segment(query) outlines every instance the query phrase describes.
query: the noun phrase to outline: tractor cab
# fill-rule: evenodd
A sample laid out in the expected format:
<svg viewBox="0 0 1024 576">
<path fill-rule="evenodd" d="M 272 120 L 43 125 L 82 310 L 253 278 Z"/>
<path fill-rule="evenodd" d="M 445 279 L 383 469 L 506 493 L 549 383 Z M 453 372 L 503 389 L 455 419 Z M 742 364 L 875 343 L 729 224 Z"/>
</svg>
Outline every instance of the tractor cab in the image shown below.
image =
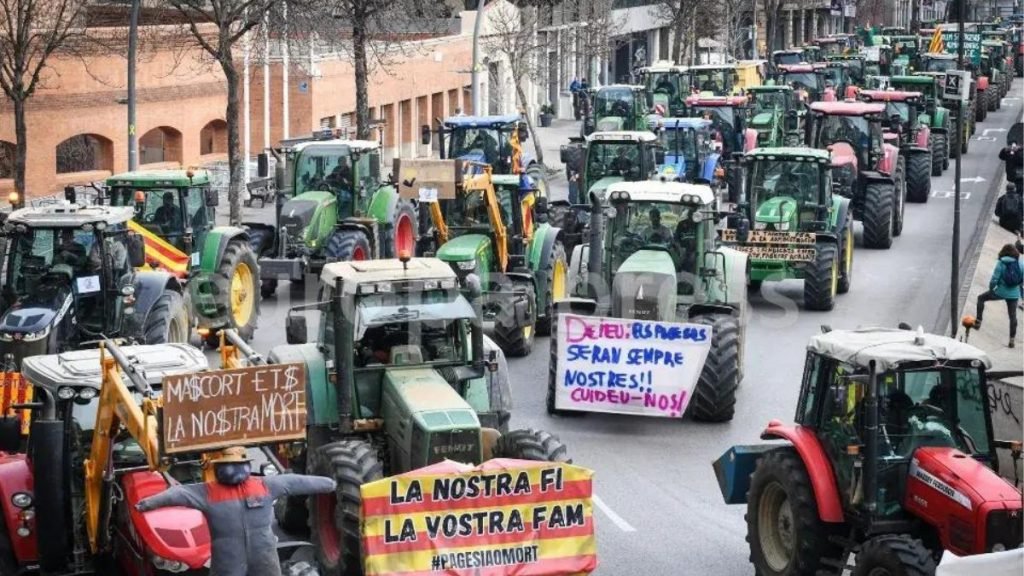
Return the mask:
<svg viewBox="0 0 1024 576">
<path fill-rule="evenodd" d="M 657 134 L 659 144 L 664 153 L 664 161 L 658 165 L 657 174 L 658 178 L 688 182 L 715 183 L 718 178 L 716 174 L 720 156 L 714 149 L 714 137 L 711 121 L 697 118 L 667 118 L 659 123 Z"/>
<path fill-rule="evenodd" d="M 891 46 L 885 45 L 873 45 L 861 48 L 861 53 L 865 59 L 864 67 L 865 81 L 865 87 L 871 87 L 873 78 L 881 77 L 886 77 L 894 73 L 893 66 L 893 50 Z"/>
<path fill-rule="evenodd" d="M 796 105 L 796 96 L 792 88 L 786 85 L 768 85 L 748 89 L 747 95 L 751 104 L 751 115 L 748 125 L 758 132 L 757 146 L 771 146 L 792 145 L 802 140 L 801 119 L 805 111 Z"/>
<path fill-rule="evenodd" d="M 812 42 L 820 48 L 822 56 L 826 58 L 837 55 L 844 55 L 850 47 L 846 38 L 833 36 L 816 39 Z"/>
<path fill-rule="evenodd" d="M 919 36 L 903 34 L 889 36 L 888 43 L 892 50 L 893 56 L 893 64 L 898 67 L 903 71 L 918 67 L 920 54 L 922 45 L 922 40 Z"/>
<path fill-rule="evenodd" d="M 727 65 L 717 65 L 710 64 L 689 67 L 693 91 L 708 96 L 728 96 L 736 93 L 738 81 L 738 74 L 735 64 Z"/>
<path fill-rule="evenodd" d="M 815 63 L 824 61 L 825 57 L 821 47 L 815 44 L 809 44 L 802 47 L 803 55 L 803 59 L 800 63 Z"/>
<path fill-rule="evenodd" d="M 772 64 L 777 67 L 781 65 L 794 65 L 806 62 L 805 57 L 804 50 L 800 48 L 794 48 L 796 49 L 782 50 L 777 50 L 772 53 Z"/>
<path fill-rule="evenodd" d="M 649 95 L 644 86 L 622 85 L 610 85 L 595 89 L 592 100 L 591 117 L 584 124 L 585 137 L 596 131 L 643 131 L 648 129 L 648 117 L 651 108 L 648 99 Z"/>
<path fill-rule="evenodd" d="M 832 55 L 828 56 L 827 60 L 829 64 L 839 62 L 846 63 L 848 67 L 849 80 L 850 84 L 857 86 L 862 85 L 865 79 L 865 57 L 861 54 L 843 54 L 841 55 Z"/>
<path fill-rule="evenodd" d="M 957 70 L 957 60 L 956 56 L 952 54 L 932 53 L 921 54 L 921 71 L 926 72 L 939 72 L 944 73 Z"/>
<path fill-rule="evenodd" d="M 441 140 L 440 145 L 442 158 L 466 160 L 491 165 L 495 174 L 513 174 L 525 171 L 533 161 L 532 157 L 522 148 L 522 144 L 528 140 L 529 132 L 525 121 L 519 115 L 506 115 L 502 116 L 455 116 L 445 119 L 437 132 Z M 423 144 L 430 144 L 430 127 L 425 125 L 422 129 Z"/>
<path fill-rule="evenodd" d="M 825 85 L 824 99 L 831 100 L 844 97 L 847 93 L 849 88 L 855 84 L 853 71 L 847 62 L 843 61 L 830 60 L 829 62 L 814 64 L 815 68 L 821 72 Z"/>
<path fill-rule="evenodd" d="M 745 155 L 743 161 L 746 168 L 746 184 L 747 196 L 745 203 L 749 210 L 747 216 L 753 230 L 762 230 L 816 232 L 827 228 L 829 212 L 832 208 L 831 184 L 829 158 L 827 152 L 806 148 L 758 148 Z"/>
<path fill-rule="evenodd" d="M 595 132 L 586 138 L 585 162 L 580 182 L 582 190 L 587 194 L 596 194 L 602 197 L 609 186 L 615 182 L 647 180 L 656 173 L 663 151 L 658 148 L 658 138 L 654 133 L 646 131 L 613 131 L 609 132 Z"/>
<path fill-rule="evenodd" d="M 216 191 L 211 186 L 207 170 L 157 170 L 122 173 L 107 179 L 105 192 L 111 206 L 126 206 L 135 208 L 133 221 L 186 254 L 190 254 L 203 245 L 206 235 L 215 224 L 215 207 L 220 203 Z"/>
<path fill-rule="evenodd" d="M 924 111 L 924 101 L 920 92 L 885 90 L 873 91 L 865 90 L 859 93 L 862 100 L 866 102 L 882 102 L 885 106 L 882 123 L 883 128 L 887 134 L 883 134 L 884 139 L 889 134 L 894 134 L 898 143 L 902 146 L 909 146 L 913 145 L 928 148 L 928 126 L 922 126 L 919 120 L 919 113 Z"/>
<path fill-rule="evenodd" d="M 698 117 L 710 120 L 721 144 L 721 154 L 727 158 L 731 158 L 733 154 L 743 152 L 755 147 L 757 136 L 756 130 L 747 127 L 747 119 L 749 112 L 748 101 L 745 96 L 729 96 L 725 97 L 715 96 L 696 95 L 687 98 L 687 108 L 691 117 Z"/>
<path fill-rule="evenodd" d="M 652 103 L 655 108 L 661 107 L 663 116 L 676 115 L 681 114 L 684 107 L 684 99 L 690 92 L 691 84 L 688 71 L 685 67 L 675 65 L 670 61 L 657 61 L 650 66 L 639 68 L 639 81 L 645 88 L 647 93 L 651 95 Z"/>
<path fill-rule="evenodd" d="M 820 66 L 816 64 L 799 64 L 779 66 L 775 78 L 776 84 L 790 86 L 798 95 L 797 100 L 802 103 L 816 102 L 824 98 L 825 88 L 824 74 Z"/>
<path fill-rule="evenodd" d="M 833 158 L 833 167 L 849 165 L 860 166 L 864 169 L 875 164 L 882 151 L 883 139 L 882 122 L 886 105 L 878 103 L 858 103 L 846 101 L 833 103 L 816 103 L 812 105 L 812 122 L 808 124 L 811 134 L 809 141 L 815 148 L 831 150 Z"/>
</svg>

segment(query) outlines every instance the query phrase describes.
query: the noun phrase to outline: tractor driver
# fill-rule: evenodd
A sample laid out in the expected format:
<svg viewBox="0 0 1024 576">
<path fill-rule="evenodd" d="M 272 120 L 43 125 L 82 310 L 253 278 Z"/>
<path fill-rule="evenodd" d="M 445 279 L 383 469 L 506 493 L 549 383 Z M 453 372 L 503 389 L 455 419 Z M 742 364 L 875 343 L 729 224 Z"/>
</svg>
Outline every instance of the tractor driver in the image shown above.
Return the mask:
<svg viewBox="0 0 1024 576">
<path fill-rule="evenodd" d="M 667 75 L 662 75 L 656 84 L 654 92 L 659 93 L 663 93 L 669 95 L 669 97 L 675 96 L 675 87 L 669 79 Z"/>
<path fill-rule="evenodd" d="M 162 228 L 165 232 L 181 230 L 181 214 L 174 202 L 175 196 L 173 192 L 168 191 L 163 194 L 162 199 L 162 203 L 155 211 L 153 217 L 152 222 Z"/>
<path fill-rule="evenodd" d="M 631 157 L 629 146 L 620 146 L 616 156 L 611 162 L 609 167 L 611 172 L 617 172 L 624 176 L 631 176 L 635 179 L 638 175 L 632 158 Z"/>
<path fill-rule="evenodd" d="M 648 242 L 655 244 L 668 244 L 672 242 L 672 234 L 670 230 L 662 224 L 660 211 L 656 208 L 652 208 L 648 214 L 650 225 L 645 235 Z"/>
<path fill-rule="evenodd" d="M 694 238 L 697 228 L 696 224 L 689 215 L 684 213 L 680 217 L 677 223 L 673 237 L 673 248 L 676 255 L 677 271 L 683 271 L 691 273 L 695 271 L 696 255 L 695 251 L 686 247 L 690 246 L 695 247 L 696 245 Z"/>
<path fill-rule="evenodd" d="M 60 243 L 56 252 L 56 256 L 54 260 L 54 265 L 63 264 L 69 266 L 76 277 L 83 269 L 87 261 L 87 250 L 85 246 L 77 241 L 73 229 L 67 228 L 61 231 Z"/>
</svg>

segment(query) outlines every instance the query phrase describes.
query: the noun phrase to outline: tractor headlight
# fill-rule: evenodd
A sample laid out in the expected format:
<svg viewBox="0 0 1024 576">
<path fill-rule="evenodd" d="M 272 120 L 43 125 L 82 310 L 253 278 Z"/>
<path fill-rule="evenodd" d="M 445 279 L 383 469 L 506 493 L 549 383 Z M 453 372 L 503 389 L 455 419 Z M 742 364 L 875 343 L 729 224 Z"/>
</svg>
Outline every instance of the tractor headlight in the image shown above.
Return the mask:
<svg viewBox="0 0 1024 576">
<path fill-rule="evenodd" d="M 76 392 L 74 388 L 68 386 L 64 386 L 59 388 L 57 392 L 57 399 L 64 401 L 73 399 L 76 395 Z"/>
<path fill-rule="evenodd" d="M 691 217 L 693 222 L 698 223 L 702 222 L 704 219 L 704 213 L 699 210 L 693 210 Z"/>
<path fill-rule="evenodd" d="M 10 342 L 13 341 L 13 337 L 11 333 L 6 332 L 2 332 L 1 334 L 0 332 L 0 341 Z"/>
<path fill-rule="evenodd" d="M 756 230 L 762 230 L 766 229 L 767 225 L 765 222 L 757 221 L 754 224 L 753 228 Z"/>
<path fill-rule="evenodd" d="M 98 393 L 97 389 L 89 387 L 85 387 L 80 390 L 77 395 L 79 399 L 86 400 L 91 400 L 96 397 Z"/>
<path fill-rule="evenodd" d="M 1000 543 L 997 543 L 992 546 L 991 551 L 992 552 L 1001 552 L 1006 550 L 1006 548 L 1004 544 Z"/>
<path fill-rule="evenodd" d="M 22 338 L 22 341 L 29 342 L 37 341 L 46 338 L 50 333 L 51 328 L 52 327 L 48 326 L 43 329 L 39 331 L 25 334 Z"/>
<path fill-rule="evenodd" d="M 176 573 L 184 572 L 189 569 L 188 565 L 182 562 L 174 560 L 170 560 L 154 554 L 150 556 L 155 569 Z"/>
<path fill-rule="evenodd" d="M 788 231 L 790 227 L 790 222 L 786 221 L 787 222 L 781 222 L 777 224 L 776 225 L 776 229 L 780 231 Z"/>
<path fill-rule="evenodd" d="M 33 496 L 26 492 L 17 492 L 11 496 L 11 502 L 14 507 L 21 509 L 26 509 L 31 507 L 33 503 Z"/>
<path fill-rule="evenodd" d="M 471 272 L 475 270 L 477 265 L 476 259 L 466 260 L 457 262 L 459 270 L 466 272 Z"/>
</svg>

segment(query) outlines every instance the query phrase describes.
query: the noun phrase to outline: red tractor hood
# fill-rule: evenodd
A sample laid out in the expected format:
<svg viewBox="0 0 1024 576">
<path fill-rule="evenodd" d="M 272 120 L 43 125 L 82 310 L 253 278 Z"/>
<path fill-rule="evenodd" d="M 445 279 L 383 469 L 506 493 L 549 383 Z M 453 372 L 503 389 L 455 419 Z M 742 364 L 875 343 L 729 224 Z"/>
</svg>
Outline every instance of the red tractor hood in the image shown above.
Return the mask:
<svg viewBox="0 0 1024 576">
<path fill-rule="evenodd" d="M 856 154 L 853 148 L 849 143 L 843 142 L 838 142 L 827 147 L 831 154 L 831 164 L 833 167 L 840 166 L 851 165 L 856 169 L 858 164 Z"/>
<path fill-rule="evenodd" d="M 151 472 L 135 472 L 124 475 L 123 481 L 126 502 L 131 512 L 131 520 L 137 535 L 148 550 L 164 558 L 185 563 L 192 569 L 202 568 L 210 559 L 211 549 L 210 533 L 203 514 L 199 511 L 181 507 L 167 507 L 143 513 L 135 510 L 135 504 L 147 497 L 160 493 L 167 489 L 167 483 L 160 474 Z"/>
<path fill-rule="evenodd" d="M 976 509 L 984 503 L 1002 503 L 1009 508 L 1021 509 L 1021 492 L 986 465 L 956 449 L 944 447 L 922 447 L 915 451 L 910 470 L 910 479 L 921 483 L 935 490 L 942 496 L 970 510 Z"/>
</svg>

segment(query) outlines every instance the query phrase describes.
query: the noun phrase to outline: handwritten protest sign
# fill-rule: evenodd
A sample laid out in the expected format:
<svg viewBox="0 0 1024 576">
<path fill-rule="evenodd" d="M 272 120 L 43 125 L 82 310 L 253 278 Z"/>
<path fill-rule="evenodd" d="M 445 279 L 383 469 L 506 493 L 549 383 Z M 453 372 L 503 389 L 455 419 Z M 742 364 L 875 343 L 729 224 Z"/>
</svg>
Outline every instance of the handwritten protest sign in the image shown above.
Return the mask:
<svg viewBox="0 0 1024 576">
<path fill-rule="evenodd" d="M 437 573 L 453 576 L 528 574 L 532 576 L 590 573 L 597 565 L 592 503 L 592 471 L 568 464 L 495 458 L 476 467 L 449 461 L 362 485 L 360 489 L 362 501 L 364 564 L 366 576 Z"/>
<path fill-rule="evenodd" d="M 710 350 L 713 328 L 707 325 L 648 321 L 563 314 L 558 316 L 557 335 L 557 364 L 555 374 L 555 401 L 556 409 L 668 417 L 682 417 Z"/>
<path fill-rule="evenodd" d="M 165 376 L 162 383 L 163 407 L 162 431 L 164 450 L 167 454 L 210 450 L 239 445 L 251 445 L 304 438 L 306 422 L 306 376 L 303 364 L 276 364 L 235 369 Z"/>
</svg>

